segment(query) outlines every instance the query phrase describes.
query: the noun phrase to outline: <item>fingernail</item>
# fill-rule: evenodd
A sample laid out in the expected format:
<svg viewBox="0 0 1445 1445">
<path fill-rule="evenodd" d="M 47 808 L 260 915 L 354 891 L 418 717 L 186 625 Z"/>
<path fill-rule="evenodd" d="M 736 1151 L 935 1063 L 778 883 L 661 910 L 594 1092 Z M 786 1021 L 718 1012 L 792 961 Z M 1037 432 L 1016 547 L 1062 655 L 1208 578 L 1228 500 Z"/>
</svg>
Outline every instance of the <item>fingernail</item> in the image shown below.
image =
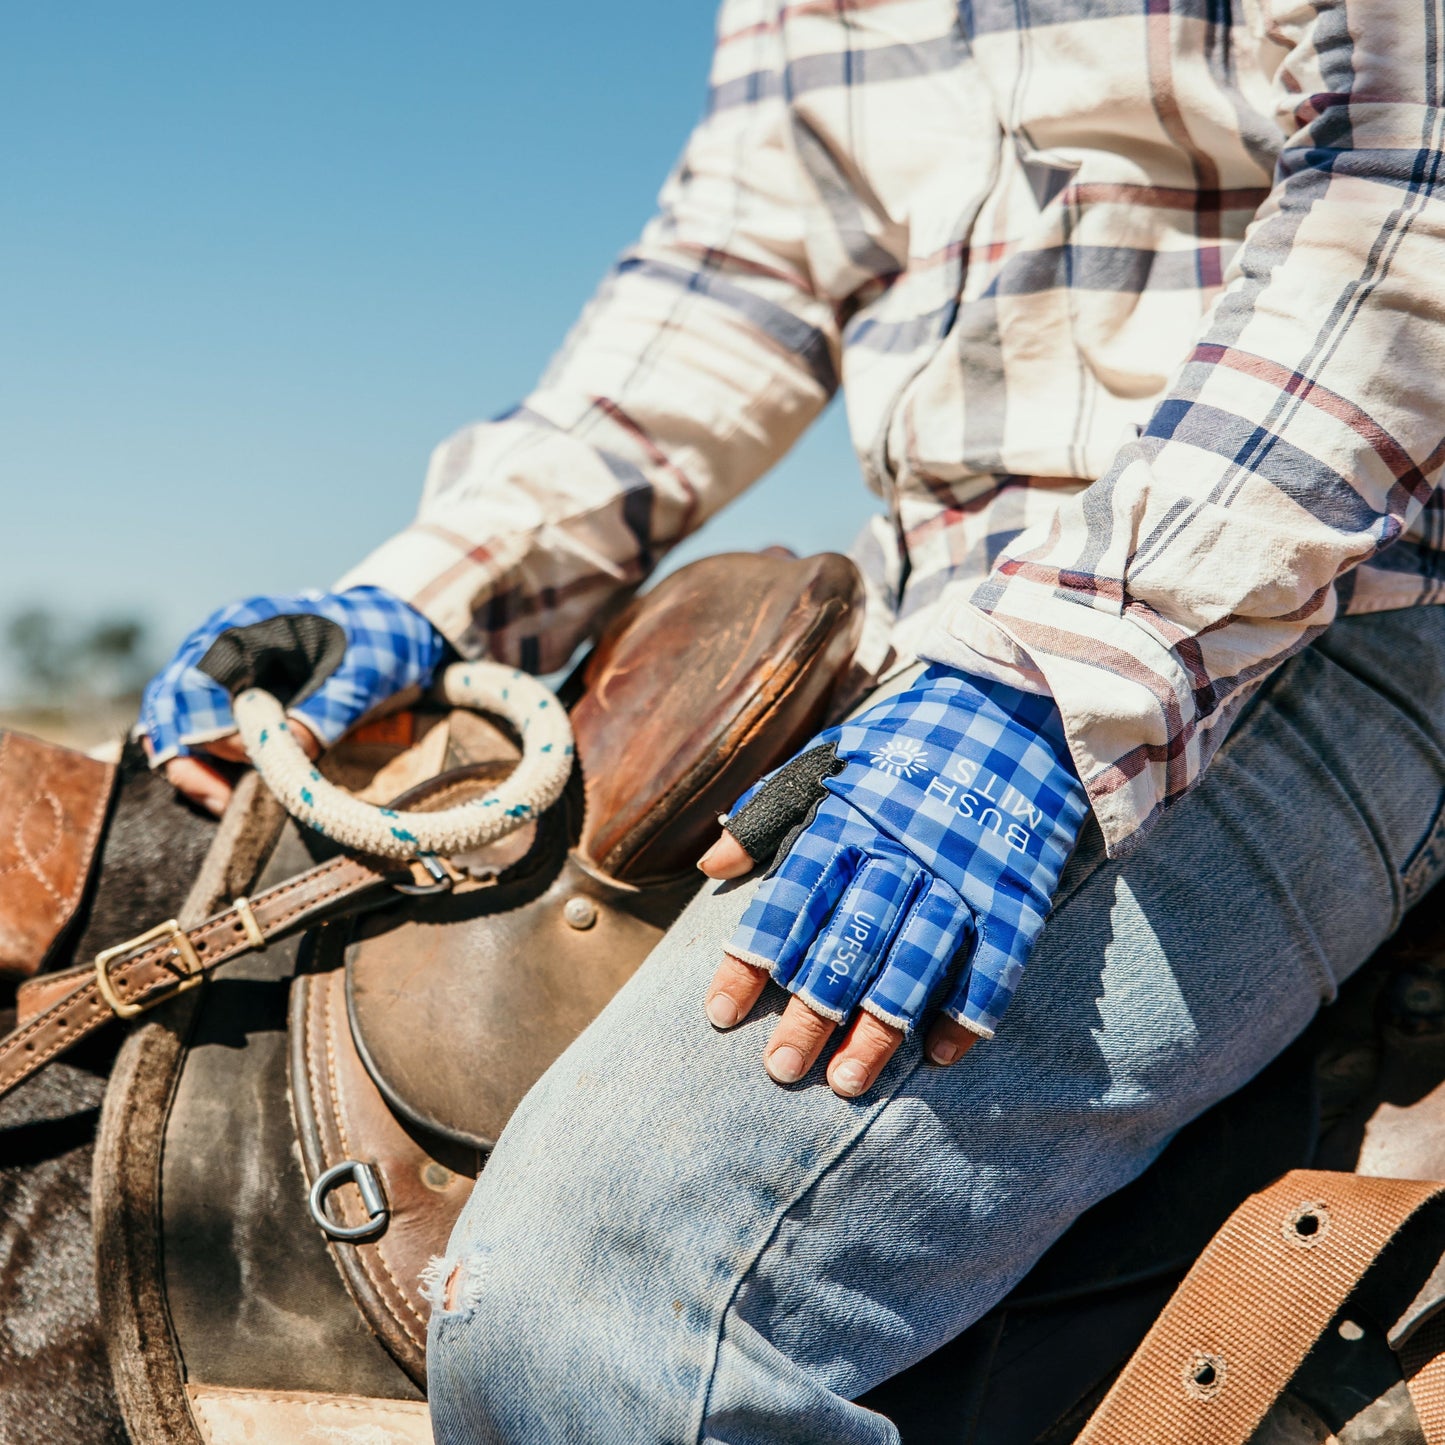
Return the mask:
<svg viewBox="0 0 1445 1445">
<path fill-rule="evenodd" d="M 803 1074 L 804 1061 L 801 1053 L 795 1046 L 785 1045 L 776 1049 L 765 1058 L 765 1066 L 771 1077 L 779 1083 L 790 1084 L 798 1081 Z"/>
<path fill-rule="evenodd" d="M 855 1060 L 847 1060 L 834 1066 L 829 1080 L 836 1092 L 850 1097 L 861 1093 L 868 1084 L 868 1071 L 864 1065 Z"/>
<path fill-rule="evenodd" d="M 719 992 L 712 995 L 706 1002 L 706 1014 L 711 1024 L 717 1029 L 729 1029 L 737 1023 L 739 1018 L 739 1010 L 733 999 L 724 993 Z"/>
<path fill-rule="evenodd" d="M 723 840 L 719 840 L 706 851 L 698 861 L 697 867 L 702 871 L 706 872 L 707 868 L 723 845 Z"/>
<path fill-rule="evenodd" d="M 930 1047 L 930 1058 L 935 1064 L 946 1065 L 952 1063 L 957 1057 L 959 1053 L 958 1045 L 950 1039 L 940 1039 Z"/>
</svg>

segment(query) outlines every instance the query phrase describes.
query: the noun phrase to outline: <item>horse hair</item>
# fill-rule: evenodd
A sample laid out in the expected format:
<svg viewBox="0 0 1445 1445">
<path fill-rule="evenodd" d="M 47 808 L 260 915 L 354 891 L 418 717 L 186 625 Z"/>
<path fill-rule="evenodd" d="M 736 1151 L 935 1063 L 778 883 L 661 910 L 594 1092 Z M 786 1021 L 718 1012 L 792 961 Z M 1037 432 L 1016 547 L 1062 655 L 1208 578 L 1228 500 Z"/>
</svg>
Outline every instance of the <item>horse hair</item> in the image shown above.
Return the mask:
<svg viewBox="0 0 1445 1445">
<path fill-rule="evenodd" d="M 50 1445 L 62 1439 L 81 1445 L 124 1445 L 128 1438 L 112 1387 L 99 1315 L 92 1241 L 90 1182 L 94 1139 L 108 1070 L 118 1043 L 118 1030 L 112 1030 L 48 1067 L 0 1103 L 0 1423 L 4 1445 Z M 216 823 L 181 800 L 166 781 L 150 773 L 138 744 L 126 744 L 95 879 L 75 925 L 47 963 L 47 970 L 64 968 L 177 913 L 201 864 Z M 13 985 L 0 998 L 0 1022 L 13 1010 Z"/>
</svg>

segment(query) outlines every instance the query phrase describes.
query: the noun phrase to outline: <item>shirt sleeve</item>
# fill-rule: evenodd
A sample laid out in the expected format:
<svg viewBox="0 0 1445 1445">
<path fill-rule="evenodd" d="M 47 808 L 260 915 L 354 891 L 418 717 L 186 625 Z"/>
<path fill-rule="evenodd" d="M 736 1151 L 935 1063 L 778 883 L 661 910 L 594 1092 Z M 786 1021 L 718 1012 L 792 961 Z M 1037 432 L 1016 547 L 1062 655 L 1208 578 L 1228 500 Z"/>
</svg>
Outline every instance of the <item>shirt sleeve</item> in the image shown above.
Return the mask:
<svg viewBox="0 0 1445 1445">
<path fill-rule="evenodd" d="M 932 659 L 1055 695 L 1074 756 L 1112 855 L 1128 852 L 1158 815 L 1195 785 L 1241 705 L 1264 678 L 1331 624 L 1352 569 L 1390 547 L 1411 525 L 1439 480 L 1445 457 L 1445 197 L 1441 193 L 1445 14 L 1439 0 L 1418 3 L 1252 0 L 1261 52 L 1282 57 L 1271 84 L 1284 139 L 1270 196 L 1257 214 L 1192 352 L 1141 435 L 1122 447 L 1106 474 L 1066 502 L 1050 524 L 1023 533 L 1002 553 L 988 579 L 951 602 L 921 652 Z"/>
<path fill-rule="evenodd" d="M 537 388 L 520 406 L 494 421 L 467 427 L 441 445 L 432 457 L 417 518 L 341 580 L 341 586 L 381 585 L 428 617 L 464 655 L 490 655 L 538 672 L 559 668 L 614 601 L 642 580 L 663 554 L 754 481 L 788 449 L 836 390 L 840 340 L 836 305 L 813 285 L 804 243 L 817 201 L 805 195 L 792 142 L 780 61 L 776 2 L 727 0 L 722 9 L 707 112 L 662 191 L 658 214 L 608 276 Z"/>
</svg>

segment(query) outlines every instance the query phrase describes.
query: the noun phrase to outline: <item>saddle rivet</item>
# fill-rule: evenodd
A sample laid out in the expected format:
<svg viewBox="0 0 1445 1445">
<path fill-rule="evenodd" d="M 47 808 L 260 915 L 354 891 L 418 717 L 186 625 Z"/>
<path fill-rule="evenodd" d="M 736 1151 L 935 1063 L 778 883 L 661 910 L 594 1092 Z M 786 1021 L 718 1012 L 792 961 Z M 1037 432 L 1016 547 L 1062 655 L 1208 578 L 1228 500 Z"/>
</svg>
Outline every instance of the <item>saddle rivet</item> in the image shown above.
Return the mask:
<svg viewBox="0 0 1445 1445">
<path fill-rule="evenodd" d="M 419 1171 L 421 1181 L 425 1187 L 435 1192 L 443 1192 L 449 1188 L 456 1176 L 453 1172 L 435 1161 L 427 1161 Z"/>
<path fill-rule="evenodd" d="M 596 923 L 598 915 L 596 906 L 591 899 L 578 895 L 568 899 L 564 906 L 563 912 L 566 923 L 574 929 L 583 930 L 591 928 Z"/>
</svg>

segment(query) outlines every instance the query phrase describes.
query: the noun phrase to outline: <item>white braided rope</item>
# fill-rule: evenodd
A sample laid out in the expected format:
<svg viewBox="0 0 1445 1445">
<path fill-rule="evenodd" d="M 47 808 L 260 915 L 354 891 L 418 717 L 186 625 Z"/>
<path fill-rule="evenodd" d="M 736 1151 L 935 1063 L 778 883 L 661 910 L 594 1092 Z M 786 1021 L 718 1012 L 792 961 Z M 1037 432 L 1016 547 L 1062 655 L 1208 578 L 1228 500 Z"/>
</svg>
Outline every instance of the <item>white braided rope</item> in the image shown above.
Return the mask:
<svg viewBox="0 0 1445 1445">
<path fill-rule="evenodd" d="M 442 674 L 437 690 L 451 704 L 502 716 L 520 735 L 523 753 L 513 772 L 488 794 L 436 812 L 399 811 L 366 804 L 325 780 L 293 736 L 281 704 L 271 694 L 252 687 L 233 699 L 233 709 L 242 742 L 256 770 L 292 817 L 348 848 L 382 857 L 413 858 L 427 853 L 448 857 L 471 851 L 515 831 L 558 800 L 573 766 L 574 743 L 566 712 L 552 692 L 535 679 L 508 666 L 489 662 L 455 663 Z"/>
</svg>

